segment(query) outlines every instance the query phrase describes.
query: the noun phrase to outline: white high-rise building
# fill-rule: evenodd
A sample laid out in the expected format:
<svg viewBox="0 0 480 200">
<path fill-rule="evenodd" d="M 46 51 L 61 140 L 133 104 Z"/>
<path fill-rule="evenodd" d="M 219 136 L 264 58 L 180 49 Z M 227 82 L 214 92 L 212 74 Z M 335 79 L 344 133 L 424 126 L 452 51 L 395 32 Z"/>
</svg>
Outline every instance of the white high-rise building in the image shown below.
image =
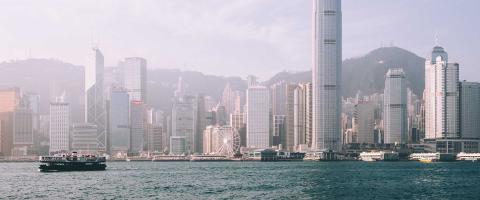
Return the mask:
<svg viewBox="0 0 480 200">
<path fill-rule="evenodd" d="M 317 151 L 326 150 L 340 151 L 342 147 L 342 136 L 340 124 L 341 118 L 341 76 L 342 54 L 342 23 L 341 0 L 313 0 L 313 27 L 314 35 L 313 52 L 314 54 L 313 59 L 312 82 L 313 96 L 312 100 L 313 104 L 313 135 L 312 149 Z"/>
<path fill-rule="evenodd" d="M 386 75 L 384 94 L 384 143 L 391 144 L 406 144 L 408 141 L 408 130 L 407 95 L 406 80 L 406 76 L 403 69 L 398 68 L 396 69 L 389 69 Z"/>
<path fill-rule="evenodd" d="M 123 87 L 129 91 L 130 101 L 141 101 L 146 103 L 147 73 L 146 74 L 147 63 L 144 58 L 136 57 L 131 57 L 129 58 L 125 58 L 125 60 L 122 64 L 123 72 Z"/>
<path fill-rule="evenodd" d="M 50 146 L 49 151 L 50 153 L 66 151 L 70 150 L 70 120 L 70 107 L 69 103 L 61 102 L 50 103 L 50 115 L 49 119 L 50 123 L 49 128 L 49 134 Z"/>
<path fill-rule="evenodd" d="M 461 135 L 463 139 L 480 139 L 480 83 L 474 82 L 470 82 L 462 81 L 461 84 Z"/>
<path fill-rule="evenodd" d="M 91 54 L 88 58 L 88 62 L 85 67 L 85 123 L 94 123 L 97 127 L 97 137 L 98 147 L 99 151 L 105 151 L 106 149 L 107 134 L 106 133 L 106 110 L 103 86 L 104 74 L 104 56 L 98 48 L 93 48 Z"/>
<path fill-rule="evenodd" d="M 459 82 L 459 65 L 456 63 L 448 63 L 448 55 L 442 47 L 436 46 L 433 50 L 431 59 L 426 59 L 425 70 L 425 89 L 424 93 L 425 107 L 425 139 L 434 139 L 447 138 L 451 139 L 460 137 L 460 105 Z"/>
<path fill-rule="evenodd" d="M 254 148 L 268 148 L 270 145 L 270 92 L 268 88 L 261 86 L 252 86 L 247 89 L 247 126 L 246 138 L 247 140 L 247 147 Z"/>
</svg>

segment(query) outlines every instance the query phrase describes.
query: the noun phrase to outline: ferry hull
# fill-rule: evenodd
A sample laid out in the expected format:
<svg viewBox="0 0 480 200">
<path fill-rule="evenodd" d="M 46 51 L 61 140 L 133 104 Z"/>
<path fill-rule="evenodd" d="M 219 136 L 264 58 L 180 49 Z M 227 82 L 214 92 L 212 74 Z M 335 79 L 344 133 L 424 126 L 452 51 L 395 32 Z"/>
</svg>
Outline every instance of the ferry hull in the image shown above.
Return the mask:
<svg viewBox="0 0 480 200">
<path fill-rule="evenodd" d="M 68 171 L 102 171 L 106 169 L 106 164 L 102 163 L 63 163 L 61 164 L 41 164 L 39 167 L 39 171 L 42 172 L 49 172 Z"/>
</svg>

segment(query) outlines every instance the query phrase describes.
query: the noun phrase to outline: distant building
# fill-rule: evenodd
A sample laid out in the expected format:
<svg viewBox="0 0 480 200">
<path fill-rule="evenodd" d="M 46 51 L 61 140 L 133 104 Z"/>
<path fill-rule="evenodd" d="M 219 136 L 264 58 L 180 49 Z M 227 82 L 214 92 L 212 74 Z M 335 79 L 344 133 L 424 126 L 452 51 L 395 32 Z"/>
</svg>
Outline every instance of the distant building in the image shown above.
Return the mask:
<svg viewBox="0 0 480 200">
<path fill-rule="evenodd" d="M 284 146 L 282 143 L 282 138 L 285 138 L 286 132 L 286 120 L 287 116 L 285 115 L 273 115 L 273 127 L 272 142 L 272 146 L 276 146 L 281 145 L 282 147 Z"/>
<path fill-rule="evenodd" d="M 50 103 L 50 112 L 49 123 L 50 121 L 49 130 L 49 137 L 50 145 L 49 152 L 52 154 L 58 152 L 66 152 L 70 150 L 70 122 L 71 118 L 70 109 L 70 104 L 65 102 L 54 102 Z"/>
<path fill-rule="evenodd" d="M 129 114 L 130 104 L 128 92 L 120 89 L 112 90 L 110 95 L 109 118 L 110 131 L 109 133 L 111 152 L 128 152 L 130 145 L 130 118 Z"/>
<path fill-rule="evenodd" d="M 359 102 L 355 106 L 353 121 L 353 128 L 355 135 L 356 143 L 365 144 L 374 144 L 374 106 L 369 102 Z"/>
<path fill-rule="evenodd" d="M 85 67 L 85 123 L 94 123 L 97 127 L 97 137 L 96 137 L 99 147 L 100 151 L 107 151 L 107 135 L 106 131 L 107 127 L 107 117 L 105 101 L 104 94 L 104 56 L 98 48 L 93 48 L 91 54 L 88 58 L 88 62 Z"/>
<path fill-rule="evenodd" d="M 241 147 L 245 147 L 246 145 L 246 125 L 243 113 L 237 113 L 235 114 L 231 114 L 230 117 L 230 126 L 235 129 L 238 130 L 240 138 L 240 145 Z"/>
<path fill-rule="evenodd" d="M 172 134 L 170 144 L 171 151 L 175 150 L 176 152 L 193 153 L 195 150 L 194 143 L 196 128 L 196 119 L 197 115 L 196 110 L 197 103 L 196 101 L 196 97 L 192 96 L 185 96 L 178 99 L 174 102 L 172 109 Z M 185 147 L 186 149 L 181 150 L 182 147 Z M 176 146 L 177 144 L 183 146 Z M 183 142 L 179 141 L 183 139 Z M 175 141 L 172 140 L 175 139 Z"/>
<path fill-rule="evenodd" d="M 150 152 L 163 152 L 163 126 L 159 124 L 153 124 L 147 123 L 146 126 L 146 132 L 147 138 L 146 142 L 147 146 L 146 145 L 146 150 Z"/>
<path fill-rule="evenodd" d="M 10 156 L 13 148 L 13 113 L 18 106 L 20 102 L 21 98 L 20 99 L 21 93 L 19 88 L 13 88 L 9 89 L 4 89 L 0 90 L 0 121 L 1 125 L 0 134 L 0 153 L 6 156 Z"/>
<path fill-rule="evenodd" d="M 311 148 L 312 134 L 312 87 L 311 83 L 303 83 L 305 84 L 300 84 L 295 88 L 294 93 L 293 116 L 293 125 L 294 141 L 294 145 L 296 146 L 304 144 Z"/>
<path fill-rule="evenodd" d="M 34 138 L 33 129 L 33 112 L 28 108 L 23 105 L 15 109 L 13 117 L 13 144 L 14 148 L 12 154 L 14 156 L 25 156 L 29 154 L 33 151 Z"/>
<path fill-rule="evenodd" d="M 97 127 L 95 124 L 91 123 L 74 123 L 72 127 L 72 140 L 71 149 L 78 152 L 83 153 L 93 153 L 93 154 L 97 153 L 102 150 L 98 142 L 97 137 Z"/>
<path fill-rule="evenodd" d="M 222 95 L 220 103 L 224 107 L 226 115 L 227 116 L 228 116 L 232 113 L 234 113 L 235 109 L 236 94 L 234 90 L 231 88 L 230 83 L 227 83 L 222 94 Z"/>
<path fill-rule="evenodd" d="M 170 139 L 170 154 L 173 155 L 180 155 L 188 153 L 185 151 L 186 147 L 186 137 L 184 136 L 171 136 Z"/>
<path fill-rule="evenodd" d="M 294 146 L 294 100 L 294 90 L 298 87 L 296 84 L 287 83 L 283 81 L 275 84 L 271 87 L 272 91 L 272 100 L 271 98 L 272 106 L 272 112 L 273 116 L 285 116 L 283 120 L 284 125 L 279 126 L 275 121 L 275 117 L 274 118 L 273 127 L 278 127 L 273 130 L 273 137 L 280 136 L 280 144 L 282 144 L 283 148 L 287 150 L 293 150 Z M 281 127 L 284 129 L 277 129 Z M 278 133 L 282 132 L 283 134 Z"/>
<path fill-rule="evenodd" d="M 147 97 L 146 99 L 147 91 L 147 75 L 146 70 L 147 66 L 147 62 L 144 58 L 136 57 L 131 57 L 129 58 L 125 58 L 125 60 L 122 64 L 123 83 L 123 87 L 129 92 L 130 101 L 141 101 L 146 103 Z"/>
<path fill-rule="evenodd" d="M 270 96 L 268 88 L 261 86 L 252 86 L 247 89 L 247 124 L 247 137 L 247 147 L 254 148 L 268 148 L 270 145 L 270 124 L 269 126 L 270 118 Z"/>
<path fill-rule="evenodd" d="M 406 144 L 408 141 L 408 126 L 407 99 L 406 76 L 403 69 L 398 68 L 396 69 L 389 69 L 386 75 L 384 95 L 384 131 L 385 143 L 390 144 Z"/>
<path fill-rule="evenodd" d="M 207 125 L 207 121 L 206 116 L 207 118 L 207 112 L 205 109 L 206 105 L 205 104 L 205 97 L 201 94 L 200 94 L 196 96 L 196 101 L 195 112 L 196 116 L 195 117 L 195 130 L 193 140 L 193 149 L 194 153 L 203 153 L 203 132 L 205 129 Z M 226 116 L 225 117 L 224 121 L 227 121 Z M 225 113 L 225 110 L 222 112 Z"/>
<path fill-rule="evenodd" d="M 136 154 L 144 150 L 145 140 L 144 141 L 145 131 L 145 106 L 143 102 L 139 101 L 131 101 L 130 106 L 130 153 Z"/>
<path fill-rule="evenodd" d="M 480 139 L 480 83 L 463 81 L 461 84 L 461 134 L 462 138 L 467 139 Z"/>
</svg>

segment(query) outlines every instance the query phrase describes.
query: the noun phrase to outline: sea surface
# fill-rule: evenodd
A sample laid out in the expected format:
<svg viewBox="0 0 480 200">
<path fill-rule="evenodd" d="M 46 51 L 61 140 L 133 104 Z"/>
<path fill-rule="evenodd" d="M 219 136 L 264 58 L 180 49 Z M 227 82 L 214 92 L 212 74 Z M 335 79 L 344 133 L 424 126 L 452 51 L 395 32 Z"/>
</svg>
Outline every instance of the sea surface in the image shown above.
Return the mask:
<svg viewBox="0 0 480 200">
<path fill-rule="evenodd" d="M 109 162 L 106 171 L 88 172 L 58 172 L 42 173 L 37 171 L 38 163 L 0 163 L 0 199 L 480 199 L 480 163 L 466 162 L 442 163 L 394 162 Z"/>
</svg>

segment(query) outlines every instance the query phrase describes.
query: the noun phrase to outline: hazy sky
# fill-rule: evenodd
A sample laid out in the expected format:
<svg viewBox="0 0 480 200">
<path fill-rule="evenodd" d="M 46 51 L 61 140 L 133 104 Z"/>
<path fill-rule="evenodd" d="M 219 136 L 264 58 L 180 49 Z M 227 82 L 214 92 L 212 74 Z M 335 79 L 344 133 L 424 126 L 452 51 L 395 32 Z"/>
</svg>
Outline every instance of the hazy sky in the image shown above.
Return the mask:
<svg viewBox="0 0 480 200">
<path fill-rule="evenodd" d="M 246 76 L 248 74 L 255 74 L 265 79 L 280 71 L 304 71 L 311 68 L 311 0 L 133 0 L 129 1 L 115 0 L 85 0 L 71 1 L 49 0 L 44 1 L 28 0 L 0 0 L 0 61 L 30 57 L 41 58 L 57 58 L 70 63 L 81 65 L 85 64 L 85 57 L 93 43 L 98 43 L 105 56 L 106 65 L 114 65 L 124 57 L 139 56 L 148 59 L 148 68 L 176 68 L 199 71 L 210 74 Z M 476 0 L 343 0 L 343 58 L 358 57 L 380 46 L 393 44 L 411 51 L 422 57 L 427 56 L 434 44 L 434 34 L 438 32 L 440 44 L 448 51 L 450 60 L 459 62 L 461 67 L 461 78 L 480 82 L 480 67 L 475 60 L 479 56 L 480 38 L 479 15 L 480 1 Z"/>
</svg>

